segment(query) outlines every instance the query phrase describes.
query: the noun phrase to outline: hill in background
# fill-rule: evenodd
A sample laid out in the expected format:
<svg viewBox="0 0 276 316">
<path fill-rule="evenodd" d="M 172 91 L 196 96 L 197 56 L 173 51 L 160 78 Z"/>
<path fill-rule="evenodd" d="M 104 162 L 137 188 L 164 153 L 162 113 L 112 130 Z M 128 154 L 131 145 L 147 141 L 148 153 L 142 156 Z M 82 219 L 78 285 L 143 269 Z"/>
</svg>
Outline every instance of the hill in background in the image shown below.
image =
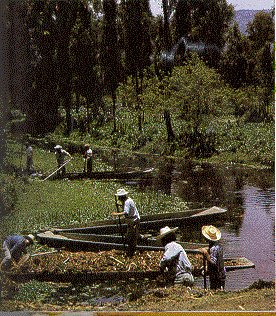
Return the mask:
<svg viewBox="0 0 276 316">
<path fill-rule="evenodd" d="M 239 25 L 239 26 L 241 33 L 245 34 L 246 32 L 247 24 L 252 21 L 256 13 L 257 13 L 261 11 L 270 12 L 273 10 L 236 10 L 235 13 L 234 19 Z"/>
</svg>

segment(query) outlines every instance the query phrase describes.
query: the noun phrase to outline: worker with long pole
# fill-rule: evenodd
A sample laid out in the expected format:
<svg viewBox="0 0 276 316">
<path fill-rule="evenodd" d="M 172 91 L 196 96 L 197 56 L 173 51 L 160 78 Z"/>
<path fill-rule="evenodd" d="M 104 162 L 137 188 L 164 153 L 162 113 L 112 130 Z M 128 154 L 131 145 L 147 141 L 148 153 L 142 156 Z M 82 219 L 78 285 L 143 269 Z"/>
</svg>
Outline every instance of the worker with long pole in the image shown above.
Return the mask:
<svg viewBox="0 0 276 316">
<path fill-rule="evenodd" d="M 121 222 L 120 218 L 120 214 L 118 217 L 119 222 L 119 226 L 120 232 L 122 238 L 124 249 L 125 252 L 126 250 L 125 241 L 125 237 L 123 233 Z M 116 194 L 114 195 L 115 197 L 115 201 L 117 212 L 118 214 L 119 212 L 119 203 L 120 203 L 117 198 Z"/>
<path fill-rule="evenodd" d="M 123 210 L 122 212 L 114 212 L 110 214 L 116 216 L 124 215 L 126 219 L 127 225 L 127 230 L 125 238 L 127 245 L 128 245 L 127 250 L 127 254 L 130 258 L 134 255 L 136 247 L 139 234 L 140 218 L 140 216 L 134 203 L 132 199 L 127 196 L 128 192 L 123 189 L 119 189 L 115 195 L 122 204 Z"/>
<path fill-rule="evenodd" d="M 53 148 L 57 151 L 55 151 L 55 155 L 57 160 L 59 170 L 58 168 L 57 172 L 58 176 L 65 176 L 66 171 L 64 162 L 65 158 L 65 156 L 67 156 L 71 159 L 70 160 L 74 158 L 66 151 L 62 149 L 62 146 L 58 145 L 57 145 Z"/>
<path fill-rule="evenodd" d="M 72 160 L 70 159 L 68 160 L 57 169 L 52 173 L 49 175 L 44 179 L 41 181 L 45 181 L 46 180 L 56 173 L 63 168 L 64 168 L 65 165 L 70 161 Z"/>
</svg>

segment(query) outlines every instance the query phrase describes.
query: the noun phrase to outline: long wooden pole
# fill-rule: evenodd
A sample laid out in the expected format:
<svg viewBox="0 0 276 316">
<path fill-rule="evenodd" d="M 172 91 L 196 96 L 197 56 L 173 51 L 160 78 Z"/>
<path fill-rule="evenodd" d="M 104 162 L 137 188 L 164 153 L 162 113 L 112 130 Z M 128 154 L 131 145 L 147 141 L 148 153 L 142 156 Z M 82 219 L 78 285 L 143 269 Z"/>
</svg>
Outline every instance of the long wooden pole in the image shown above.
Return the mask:
<svg viewBox="0 0 276 316">
<path fill-rule="evenodd" d="M 123 233 L 122 228 L 120 217 L 120 214 L 118 219 L 119 221 L 119 225 L 120 231 L 122 238 L 124 249 L 124 251 L 126 251 L 125 240 Z M 116 196 L 115 194 L 115 201 L 117 212 L 118 214 L 119 212 L 119 210 Z"/>
<path fill-rule="evenodd" d="M 58 167 L 56 166 L 54 167 L 53 167 L 44 172 L 43 175 L 44 175 L 49 172 Z"/>
<path fill-rule="evenodd" d="M 204 278 L 204 290 L 206 293 L 207 289 L 207 278 L 206 263 L 206 258 L 203 254 L 203 266 L 204 276 L 203 274 Z"/>
<path fill-rule="evenodd" d="M 67 161 L 61 166 L 51 174 L 41 181 L 45 181 L 46 180 L 53 175 L 64 166 L 70 161 L 72 160 L 70 159 Z"/>
</svg>

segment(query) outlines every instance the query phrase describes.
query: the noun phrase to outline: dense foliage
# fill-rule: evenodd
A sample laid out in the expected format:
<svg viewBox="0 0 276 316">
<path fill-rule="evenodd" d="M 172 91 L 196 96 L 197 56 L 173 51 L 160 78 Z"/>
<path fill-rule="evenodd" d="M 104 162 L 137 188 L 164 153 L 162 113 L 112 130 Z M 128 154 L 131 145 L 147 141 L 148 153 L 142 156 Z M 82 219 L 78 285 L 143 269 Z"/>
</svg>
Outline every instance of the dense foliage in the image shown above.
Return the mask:
<svg viewBox="0 0 276 316">
<path fill-rule="evenodd" d="M 15 108 L 22 112 L 22 120 L 10 126 L 13 131 L 45 136 L 48 132 L 77 139 L 104 143 L 103 138 L 107 136 L 106 145 L 125 146 L 140 150 L 146 148 L 170 154 L 183 152 L 185 157 L 209 157 L 219 152 L 219 145 L 222 141 L 221 136 L 212 129 L 211 121 L 233 119 L 238 123 L 267 123 L 268 130 L 274 120 L 273 100 L 274 96 L 274 53 L 272 48 L 274 35 L 274 22 L 271 12 L 259 12 L 248 25 L 246 34 L 241 34 L 238 25 L 233 23 L 234 9 L 224 1 L 213 0 L 209 1 L 162 1 L 163 16 L 154 17 L 150 10 L 149 1 L 124 0 L 117 4 L 114 0 L 43 1 L 22 0 L 18 2 L 10 2 L 7 8 L 5 18 L 7 45 L 7 64 L 11 70 L 7 75 L 7 93 L 9 118 L 13 118 Z M 170 67 L 168 73 L 163 73 L 159 63 L 162 52 L 167 51 L 182 37 L 197 45 L 213 45 L 221 50 L 219 55 L 207 51 L 199 58 L 180 49 L 175 56 L 166 54 Z M 154 149 L 157 134 L 162 135 L 165 141 L 163 150 Z M 216 61 L 210 63 L 210 54 Z M 147 128 L 149 120 L 152 126 Z M 109 145 L 110 133 L 112 141 Z"/>
</svg>

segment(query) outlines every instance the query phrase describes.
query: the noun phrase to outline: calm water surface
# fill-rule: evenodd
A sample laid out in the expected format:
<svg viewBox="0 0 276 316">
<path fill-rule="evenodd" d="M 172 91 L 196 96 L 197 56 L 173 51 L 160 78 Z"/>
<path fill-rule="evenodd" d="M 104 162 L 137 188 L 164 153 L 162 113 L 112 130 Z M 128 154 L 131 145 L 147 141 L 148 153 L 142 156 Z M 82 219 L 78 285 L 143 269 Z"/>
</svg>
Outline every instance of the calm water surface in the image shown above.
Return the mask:
<svg viewBox="0 0 276 316">
<path fill-rule="evenodd" d="M 227 219 L 223 222 L 217 223 L 210 223 L 218 226 L 222 233 L 221 242 L 224 248 L 224 256 L 228 258 L 245 257 L 255 263 L 255 268 L 234 271 L 227 273 L 226 290 L 236 290 L 244 288 L 259 280 L 275 281 L 275 205 L 274 172 L 266 170 L 258 170 L 241 167 L 231 167 L 211 166 L 207 164 L 197 165 L 191 162 L 178 162 L 171 160 L 150 159 L 138 157 L 129 159 L 116 157 L 117 166 L 126 168 L 137 167 L 143 169 L 154 167 L 156 171 L 153 177 L 150 181 L 141 180 L 124 183 L 136 190 L 161 192 L 173 196 L 177 196 L 191 208 L 218 206 L 228 209 Z M 190 230 L 190 240 L 201 241 L 200 229 Z M 202 286 L 203 280 L 197 279 L 196 283 Z"/>
</svg>

